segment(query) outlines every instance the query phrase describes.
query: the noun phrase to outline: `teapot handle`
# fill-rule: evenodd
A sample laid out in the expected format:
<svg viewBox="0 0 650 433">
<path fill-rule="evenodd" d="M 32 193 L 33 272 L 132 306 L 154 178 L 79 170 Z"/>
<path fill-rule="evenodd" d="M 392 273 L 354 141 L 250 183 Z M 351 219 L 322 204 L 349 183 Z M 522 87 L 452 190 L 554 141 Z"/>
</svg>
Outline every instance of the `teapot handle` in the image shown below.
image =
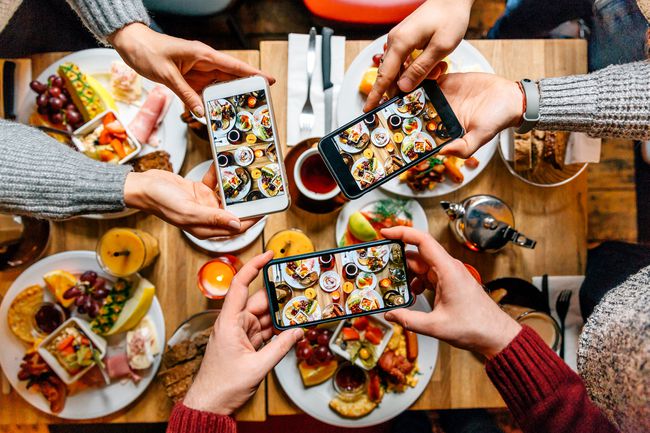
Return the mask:
<svg viewBox="0 0 650 433">
<path fill-rule="evenodd" d="M 527 237 L 521 233 L 520 233 L 513 228 L 509 226 L 503 232 L 504 237 L 509 241 L 519 246 L 527 248 L 534 249 L 536 245 L 536 241 Z"/>
</svg>

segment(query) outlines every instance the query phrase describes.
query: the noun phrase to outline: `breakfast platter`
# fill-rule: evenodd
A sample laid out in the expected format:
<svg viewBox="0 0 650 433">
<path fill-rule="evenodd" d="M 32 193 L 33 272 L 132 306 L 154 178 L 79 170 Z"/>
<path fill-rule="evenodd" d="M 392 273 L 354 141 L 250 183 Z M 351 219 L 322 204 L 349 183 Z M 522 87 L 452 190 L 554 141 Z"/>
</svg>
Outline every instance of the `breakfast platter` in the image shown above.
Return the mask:
<svg viewBox="0 0 650 433">
<path fill-rule="evenodd" d="M 435 197 L 447 194 L 457 190 L 472 181 L 487 166 L 497 149 L 498 136 L 476 151 L 473 157 L 466 160 L 454 157 L 436 156 L 424 161 L 385 184 L 381 188 L 394 194 L 406 197 L 419 198 Z M 362 114 L 367 92 L 376 78 L 376 71 L 388 36 L 384 35 L 365 47 L 356 57 L 346 72 L 339 95 L 336 116 L 339 126 L 346 123 Z M 403 110 L 394 110 L 394 114 L 402 119 L 395 128 L 401 135 L 401 157 L 405 162 L 410 162 L 417 143 L 435 143 L 428 130 L 426 132 L 421 120 L 417 117 L 425 106 L 423 93 L 421 88 L 404 97 Z M 446 72 L 495 72 L 485 57 L 468 42 L 463 40 L 459 46 L 444 61 L 447 65 Z M 348 146 L 346 152 L 363 150 L 367 142 L 380 143 L 379 147 L 387 144 L 390 131 L 384 136 L 386 128 L 382 127 L 372 131 L 366 141 L 363 137 L 368 135 L 368 129 L 356 131 L 364 146 Z M 376 180 L 384 177 L 384 171 L 375 169 L 379 174 Z M 395 165 L 394 157 L 386 160 L 386 164 Z M 414 107 L 415 111 L 409 109 L 410 104 Z"/>
<path fill-rule="evenodd" d="M 104 47 L 79 51 L 64 57 L 47 67 L 30 85 L 32 91 L 28 92 L 19 106 L 18 119 L 21 123 L 47 127 L 63 131 L 50 135 L 90 157 L 107 163 L 132 164 L 136 172 L 154 168 L 163 169 L 179 173 L 187 152 L 186 127 L 180 117 L 184 109 L 180 100 L 165 87 L 138 75 L 123 62 L 116 51 Z M 99 219 L 116 218 L 131 214 L 134 210 L 128 210 L 122 213 L 86 216 Z"/>
<path fill-rule="evenodd" d="M 2 370 L 17 393 L 31 405 L 44 412 L 65 419 L 90 419 L 105 416 L 120 410 L 131 403 L 146 390 L 154 378 L 161 361 L 161 345 L 165 338 L 165 328 L 163 314 L 152 284 L 137 275 L 128 279 L 114 278 L 101 271 L 94 251 L 69 251 L 52 255 L 33 264 L 16 279 L 7 292 L 0 307 L 0 339 L 4 344 L 0 357 Z"/>
<path fill-rule="evenodd" d="M 323 422 L 336 426 L 358 428 L 375 425 L 389 420 L 410 407 L 424 391 L 428 385 L 436 365 L 438 354 L 438 340 L 418 334 L 410 334 L 398 325 L 386 321 L 379 315 L 346 320 L 308 331 L 304 340 L 298 343 L 295 350 L 291 350 L 274 369 L 277 380 L 293 403 L 309 415 Z M 424 297 L 419 297 L 412 309 L 419 311 L 432 311 Z"/>
</svg>

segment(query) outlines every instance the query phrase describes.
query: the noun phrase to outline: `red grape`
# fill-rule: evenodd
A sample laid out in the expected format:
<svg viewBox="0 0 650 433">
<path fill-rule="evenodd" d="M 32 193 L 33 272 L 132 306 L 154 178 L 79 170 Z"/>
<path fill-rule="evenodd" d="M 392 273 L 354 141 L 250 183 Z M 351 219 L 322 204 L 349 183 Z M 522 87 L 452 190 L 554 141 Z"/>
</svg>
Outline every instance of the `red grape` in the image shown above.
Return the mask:
<svg viewBox="0 0 650 433">
<path fill-rule="evenodd" d="M 38 107 L 37 108 L 37 112 L 42 115 L 48 114 L 49 110 L 47 106 L 40 106 Z"/>
<path fill-rule="evenodd" d="M 82 304 L 82 306 L 78 306 L 77 308 L 77 312 L 80 314 L 85 314 L 86 312 L 85 308 Z"/>
<path fill-rule="evenodd" d="M 36 80 L 34 80 L 30 82 L 30 88 L 35 92 L 39 94 L 39 95 L 43 93 L 47 90 L 47 85 Z"/>
<path fill-rule="evenodd" d="M 93 302 L 88 311 L 88 315 L 92 318 L 94 318 L 98 315 L 100 306 L 95 302 Z"/>
<path fill-rule="evenodd" d="M 108 292 L 106 289 L 102 288 L 97 288 L 99 289 L 94 289 L 92 292 L 92 296 L 96 299 L 101 299 L 106 298 L 107 294 L 108 296 Z"/>
<path fill-rule="evenodd" d="M 59 76 L 55 76 L 55 77 L 52 81 L 52 86 L 55 87 L 59 88 L 63 88 L 64 84 L 63 79 Z"/>
<path fill-rule="evenodd" d="M 374 55 L 373 55 L 372 59 L 373 63 L 376 67 L 380 67 L 379 66 L 383 57 L 383 53 L 378 53 Z"/>
<path fill-rule="evenodd" d="M 311 366 L 313 366 L 319 364 L 319 360 L 315 357 L 315 354 L 311 354 L 313 355 L 306 359 L 306 363 Z"/>
<path fill-rule="evenodd" d="M 61 124 L 63 120 L 63 115 L 59 112 L 52 114 L 49 116 L 49 120 L 54 124 Z"/>
<path fill-rule="evenodd" d="M 78 111 L 76 107 L 73 103 L 70 103 L 66 105 L 65 109 L 68 110 L 73 110 Z"/>
<path fill-rule="evenodd" d="M 80 294 L 75 300 L 74 304 L 78 307 L 82 307 L 85 303 L 86 299 L 86 295 L 84 294 Z"/>
<path fill-rule="evenodd" d="M 323 330 L 328 332 L 323 332 L 319 335 L 317 339 L 317 343 L 321 346 L 323 346 L 327 347 L 329 343 L 331 335 L 330 334 L 329 330 Z"/>
<path fill-rule="evenodd" d="M 53 97 L 57 97 L 61 95 L 61 89 L 57 87 L 50 87 L 48 91 L 49 95 Z"/>
<path fill-rule="evenodd" d="M 48 99 L 47 95 L 43 94 L 40 94 L 36 99 L 36 103 L 38 107 L 46 107 L 48 104 Z"/>
<path fill-rule="evenodd" d="M 307 347 L 307 346 L 311 347 L 311 345 L 309 341 L 305 338 L 303 338 L 297 343 L 296 347 L 298 348 Z"/>
<path fill-rule="evenodd" d="M 79 112 L 75 110 L 67 110 L 66 113 L 66 119 L 68 123 L 69 124 L 73 125 L 77 125 L 80 121 L 81 120 L 81 116 Z"/>
<path fill-rule="evenodd" d="M 313 328 L 307 331 L 305 336 L 310 342 L 315 343 L 318 337 L 319 333 L 317 329 Z"/>
<path fill-rule="evenodd" d="M 62 93 L 58 96 L 59 100 L 60 98 L 64 107 L 68 102 L 68 98 L 65 94 Z"/>
<path fill-rule="evenodd" d="M 297 354 L 297 358 L 300 360 L 309 360 L 312 356 L 314 352 L 310 345 L 306 347 L 303 347 L 298 350 Z"/>
<path fill-rule="evenodd" d="M 323 362 L 327 359 L 329 354 L 329 350 L 327 346 L 318 346 L 314 351 L 314 356 L 319 362 Z"/>
<path fill-rule="evenodd" d="M 66 299 L 70 299 L 75 298 L 81 294 L 81 290 L 76 286 L 74 286 L 66 290 L 63 294 L 63 298 Z"/>
<path fill-rule="evenodd" d="M 97 273 L 93 271 L 85 271 L 80 277 L 79 279 L 80 281 L 89 283 L 90 285 L 94 285 L 96 281 L 97 277 Z"/>
<path fill-rule="evenodd" d="M 54 97 L 50 97 L 48 101 L 49 105 L 52 110 L 57 111 L 61 110 L 63 106 L 63 103 L 61 99 L 53 96 Z"/>
</svg>

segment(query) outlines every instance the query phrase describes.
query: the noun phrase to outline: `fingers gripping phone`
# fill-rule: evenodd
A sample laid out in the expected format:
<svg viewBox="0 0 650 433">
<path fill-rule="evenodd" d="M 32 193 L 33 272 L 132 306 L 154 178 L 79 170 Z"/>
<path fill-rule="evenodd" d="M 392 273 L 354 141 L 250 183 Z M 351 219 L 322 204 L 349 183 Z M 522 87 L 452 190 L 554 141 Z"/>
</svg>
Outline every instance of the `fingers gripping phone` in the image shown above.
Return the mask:
<svg viewBox="0 0 650 433">
<path fill-rule="evenodd" d="M 374 242 L 273 260 L 264 267 L 263 276 L 269 299 L 270 311 L 274 327 L 281 330 L 297 327 L 311 326 L 346 318 L 378 313 L 401 307 L 407 307 L 413 304 L 414 300 L 409 287 L 409 280 L 404 251 L 404 244 L 398 241 L 382 240 Z"/>
<path fill-rule="evenodd" d="M 341 127 L 321 139 L 318 145 L 321 154 L 329 170 L 346 197 L 355 199 L 397 176 L 404 171 L 439 152 L 445 144 L 463 135 L 464 131 L 436 82 L 428 79 L 423 85 L 407 95 L 395 97 L 371 111 Z"/>
<path fill-rule="evenodd" d="M 203 93 L 209 136 L 219 183 L 219 191 L 224 208 L 238 217 L 243 219 L 282 211 L 288 208 L 290 203 L 284 165 L 270 98 L 268 82 L 261 75 L 215 84 L 204 89 Z"/>
</svg>

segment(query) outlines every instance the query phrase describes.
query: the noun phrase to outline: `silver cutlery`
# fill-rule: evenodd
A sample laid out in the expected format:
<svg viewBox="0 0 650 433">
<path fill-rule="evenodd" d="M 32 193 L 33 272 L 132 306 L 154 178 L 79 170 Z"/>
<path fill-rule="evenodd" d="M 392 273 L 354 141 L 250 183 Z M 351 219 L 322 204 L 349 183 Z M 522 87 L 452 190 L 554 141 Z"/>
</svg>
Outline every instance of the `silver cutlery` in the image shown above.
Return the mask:
<svg viewBox="0 0 650 433">
<path fill-rule="evenodd" d="M 331 81 L 331 37 L 333 34 L 333 30 L 327 27 L 323 27 L 322 32 L 322 43 L 321 47 L 322 61 L 322 73 L 323 83 L 324 105 L 324 134 L 327 134 L 332 131 L 332 115 L 333 84 Z"/>
<path fill-rule="evenodd" d="M 314 120 L 314 113 L 310 98 L 310 91 L 313 74 L 315 67 L 316 56 L 315 54 L 316 30 L 313 26 L 309 33 L 309 38 L 307 56 L 307 95 L 306 100 L 299 117 L 300 133 L 301 139 L 308 138 L 313 130 Z"/>
<path fill-rule="evenodd" d="M 565 322 L 566 318 L 569 308 L 572 295 L 572 290 L 562 290 L 556 300 L 556 311 L 560 320 L 561 332 L 561 338 L 560 357 L 564 360 L 565 352 Z"/>
</svg>

